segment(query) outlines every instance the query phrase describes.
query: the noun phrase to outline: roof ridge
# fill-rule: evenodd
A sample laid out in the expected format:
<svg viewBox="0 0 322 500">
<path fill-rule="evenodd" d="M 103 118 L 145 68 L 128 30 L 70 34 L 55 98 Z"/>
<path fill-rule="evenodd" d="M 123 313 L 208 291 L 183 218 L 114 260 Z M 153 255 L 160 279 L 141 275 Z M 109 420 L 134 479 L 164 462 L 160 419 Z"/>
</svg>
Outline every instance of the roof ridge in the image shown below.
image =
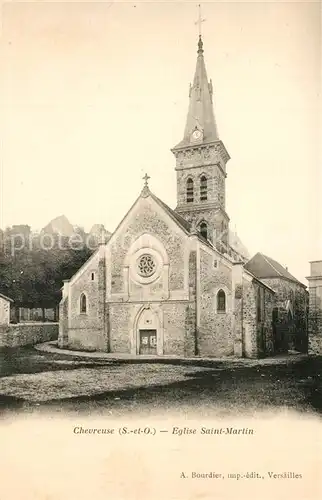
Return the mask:
<svg viewBox="0 0 322 500">
<path fill-rule="evenodd" d="M 169 215 L 181 226 L 183 230 L 189 234 L 190 234 L 191 224 L 179 214 L 169 207 L 164 201 L 159 198 L 153 193 L 150 190 L 150 196 L 158 203 L 169 212 Z"/>
</svg>

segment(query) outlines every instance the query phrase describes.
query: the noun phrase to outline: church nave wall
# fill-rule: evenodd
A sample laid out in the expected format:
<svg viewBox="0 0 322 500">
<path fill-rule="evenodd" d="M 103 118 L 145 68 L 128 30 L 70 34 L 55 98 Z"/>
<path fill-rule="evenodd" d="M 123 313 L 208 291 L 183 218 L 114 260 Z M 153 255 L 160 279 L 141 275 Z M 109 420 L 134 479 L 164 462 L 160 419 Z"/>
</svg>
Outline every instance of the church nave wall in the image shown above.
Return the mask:
<svg viewBox="0 0 322 500">
<path fill-rule="evenodd" d="M 103 329 L 96 329 L 86 326 L 86 325 L 82 328 L 70 328 L 68 332 L 68 348 L 77 350 L 94 351 L 107 351 L 106 341 Z"/>
<path fill-rule="evenodd" d="M 234 350 L 234 343 L 232 297 L 232 268 L 224 260 L 220 259 L 213 253 L 209 253 L 201 248 L 200 255 L 200 287 L 198 307 L 199 311 L 198 342 L 199 352 L 201 356 L 225 356 L 232 355 Z M 225 306 L 223 310 L 219 310 L 217 306 L 218 296 L 219 290 L 224 293 Z"/>
</svg>

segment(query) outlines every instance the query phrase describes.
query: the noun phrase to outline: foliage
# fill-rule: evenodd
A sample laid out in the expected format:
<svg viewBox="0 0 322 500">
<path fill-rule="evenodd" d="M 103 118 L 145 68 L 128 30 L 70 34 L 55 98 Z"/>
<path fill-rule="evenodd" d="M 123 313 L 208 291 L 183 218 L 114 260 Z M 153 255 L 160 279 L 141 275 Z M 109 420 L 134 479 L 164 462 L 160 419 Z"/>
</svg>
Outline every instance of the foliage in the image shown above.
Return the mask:
<svg viewBox="0 0 322 500">
<path fill-rule="evenodd" d="M 76 271 L 85 263 L 93 252 L 84 245 L 79 249 L 74 249 L 67 245 L 62 248 L 56 245 L 49 249 L 41 248 L 40 241 L 33 241 L 32 249 L 27 244 L 21 249 L 12 250 L 10 243 L 4 244 L 0 250 L 0 292 L 1 292 L 14 300 L 16 306 L 32 307 L 53 307 L 59 303 L 61 296 L 61 288 L 63 284 L 63 280 L 71 278 Z"/>
</svg>

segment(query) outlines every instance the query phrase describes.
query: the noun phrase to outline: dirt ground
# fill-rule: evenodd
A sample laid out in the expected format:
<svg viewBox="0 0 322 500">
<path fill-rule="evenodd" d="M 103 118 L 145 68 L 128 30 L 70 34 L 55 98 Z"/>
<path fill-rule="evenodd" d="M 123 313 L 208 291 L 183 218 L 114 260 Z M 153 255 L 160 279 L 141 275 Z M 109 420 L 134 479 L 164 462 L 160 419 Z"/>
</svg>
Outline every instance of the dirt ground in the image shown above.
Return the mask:
<svg viewBox="0 0 322 500">
<path fill-rule="evenodd" d="M 222 361 L 217 360 L 197 363 L 175 360 L 164 362 L 132 362 L 100 360 L 39 352 L 30 347 L 0 351 L 0 402 L 1 412 L 5 414 L 12 412 L 53 413 L 61 412 L 65 413 L 102 414 L 117 416 L 133 413 L 152 415 L 170 413 L 189 414 L 193 413 L 205 417 L 245 414 L 249 413 L 253 415 L 266 410 L 293 411 L 322 415 L 322 357 L 292 358 L 271 364 L 251 365 L 242 362 Z"/>
</svg>

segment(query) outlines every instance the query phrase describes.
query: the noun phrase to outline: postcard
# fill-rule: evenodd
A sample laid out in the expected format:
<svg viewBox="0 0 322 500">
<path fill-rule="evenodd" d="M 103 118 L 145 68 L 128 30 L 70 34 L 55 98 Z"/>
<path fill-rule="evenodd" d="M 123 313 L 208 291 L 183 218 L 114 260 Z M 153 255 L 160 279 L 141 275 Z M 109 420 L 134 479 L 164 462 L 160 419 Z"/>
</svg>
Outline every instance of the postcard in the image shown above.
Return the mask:
<svg viewBox="0 0 322 500">
<path fill-rule="evenodd" d="M 321 149 L 321 3 L 280 1 L 164 2 L 2 1 L 1 6 L 1 34 L 0 319 L 0 440 L 1 500 L 238 500 L 317 500 L 322 497 L 320 473 L 322 465 L 322 312 Z"/>
</svg>

